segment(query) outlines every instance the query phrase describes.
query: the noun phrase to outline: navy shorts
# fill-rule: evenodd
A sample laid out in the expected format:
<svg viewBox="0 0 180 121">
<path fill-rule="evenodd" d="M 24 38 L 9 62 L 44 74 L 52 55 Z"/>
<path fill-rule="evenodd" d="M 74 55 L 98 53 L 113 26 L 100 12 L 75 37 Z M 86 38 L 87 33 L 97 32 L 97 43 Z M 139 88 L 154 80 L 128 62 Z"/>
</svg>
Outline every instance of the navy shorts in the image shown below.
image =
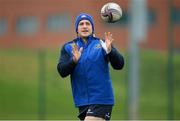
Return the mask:
<svg viewBox="0 0 180 121">
<path fill-rule="evenodd" d="M 107 121 L 109 121 L 111 117 L 112 107 L 114 106 L 110 105 L 104 105 L 98 104 L 94 104 L 92 105 L 80 106 L 79 109 L 79 113 L 78 117 L 80 120 L 84 120 L 86 116 L 92 116 L 102 118 L 106 120 Z"/>
</svg>

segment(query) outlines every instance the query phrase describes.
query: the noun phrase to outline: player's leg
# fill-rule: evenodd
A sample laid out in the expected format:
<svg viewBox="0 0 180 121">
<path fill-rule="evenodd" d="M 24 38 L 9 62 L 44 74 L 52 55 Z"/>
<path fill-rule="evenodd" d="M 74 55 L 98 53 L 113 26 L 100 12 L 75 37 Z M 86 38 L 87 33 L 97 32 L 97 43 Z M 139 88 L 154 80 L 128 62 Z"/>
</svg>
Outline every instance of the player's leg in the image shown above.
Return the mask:
<svg viewBox="0 0 180 121">
<path fill-rule="evenodd" d="M 97 117 L 91 116 L 86 116 L 84 121 L 105 121 L 105 119 Z"/>
</svg>

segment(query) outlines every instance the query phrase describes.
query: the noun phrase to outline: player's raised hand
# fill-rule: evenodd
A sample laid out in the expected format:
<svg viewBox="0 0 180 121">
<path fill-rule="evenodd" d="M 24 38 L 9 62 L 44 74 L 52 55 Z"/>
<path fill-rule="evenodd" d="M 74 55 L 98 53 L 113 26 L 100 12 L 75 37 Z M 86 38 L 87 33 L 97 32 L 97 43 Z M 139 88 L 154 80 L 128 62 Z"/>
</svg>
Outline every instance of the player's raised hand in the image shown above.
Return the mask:
<svg viewBox="0 0 180 121">
<path fill-rule="evenodd" d="M 80 57 L 83 50 L 82 46 L 79 51 L 78 48 L 76 44 L 74 44 L 76 43 L 72 44 L 72 48 L 73 60 L 76 64 L 77 63 Z"/>
<path fill-rule="evenodd" d="M 106 33 L 105 31 L 105 41 L 108 53 L 109 52 L 111 51 L 111 46 L 114 39 L 112 38 L 112 34 L 110 32 Z"/>
</svg>

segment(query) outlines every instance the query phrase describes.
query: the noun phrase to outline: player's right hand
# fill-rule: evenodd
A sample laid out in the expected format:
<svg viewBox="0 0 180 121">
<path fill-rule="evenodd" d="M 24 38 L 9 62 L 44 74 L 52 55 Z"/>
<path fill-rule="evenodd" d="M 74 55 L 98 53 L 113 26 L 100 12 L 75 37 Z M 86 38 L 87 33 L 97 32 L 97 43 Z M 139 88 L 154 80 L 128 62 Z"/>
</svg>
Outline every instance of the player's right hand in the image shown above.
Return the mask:
<svg viewBox="0 0 180 121">
<path fill-rule="evenodd" d="M 81 54 L 83 50 L 82 46 L 79 51 L 78 48 L 76 44 L 74 43 L 72 46 L 72 47 L 73 60 L 76 64 L 77 63 L 81 56 Z"/>
</svg>

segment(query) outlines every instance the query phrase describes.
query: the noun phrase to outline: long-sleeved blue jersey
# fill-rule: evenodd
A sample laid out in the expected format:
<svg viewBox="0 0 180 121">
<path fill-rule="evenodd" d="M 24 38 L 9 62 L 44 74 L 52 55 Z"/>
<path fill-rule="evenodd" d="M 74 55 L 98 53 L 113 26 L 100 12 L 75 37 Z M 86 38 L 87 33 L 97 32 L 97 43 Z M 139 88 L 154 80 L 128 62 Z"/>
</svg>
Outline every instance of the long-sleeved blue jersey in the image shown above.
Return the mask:
<svg viewBox="0 0 180 121">
<path fill-rule="evenodd" d="M 71 76 L 71 82 L 72 90 L 75 106 L 77 107 L 85 105 L 96 104 L 102 104 L 113 105 L 114 103 L 114 98 L 112 86 L 110 77 L 109 68 L 109 62 L 110 62 L 113 68 L 119 70 L 123 68 L 124 64 L 124 60 L 122 55 L 113 47 L 112 48 L 110 53 L 106 55 L 106 53 L 102 47 L 100 41 L 100 39 L 90 36 L 87 38 L 87 42 L 85 45 L 81 38 L 77 38 L 74 40 L 65 44 L 62 48 L 61 50 L 61 54 L 57 67 L 59 74 L 63 77 L 65 77 L 69 75 Z M 73 62 L 72 48 L 72 44 L 76 44 L 79 50 L 82 46 L 83 48 L 80 59 L 78 60 L 77 64 Z"/>
</svg>

